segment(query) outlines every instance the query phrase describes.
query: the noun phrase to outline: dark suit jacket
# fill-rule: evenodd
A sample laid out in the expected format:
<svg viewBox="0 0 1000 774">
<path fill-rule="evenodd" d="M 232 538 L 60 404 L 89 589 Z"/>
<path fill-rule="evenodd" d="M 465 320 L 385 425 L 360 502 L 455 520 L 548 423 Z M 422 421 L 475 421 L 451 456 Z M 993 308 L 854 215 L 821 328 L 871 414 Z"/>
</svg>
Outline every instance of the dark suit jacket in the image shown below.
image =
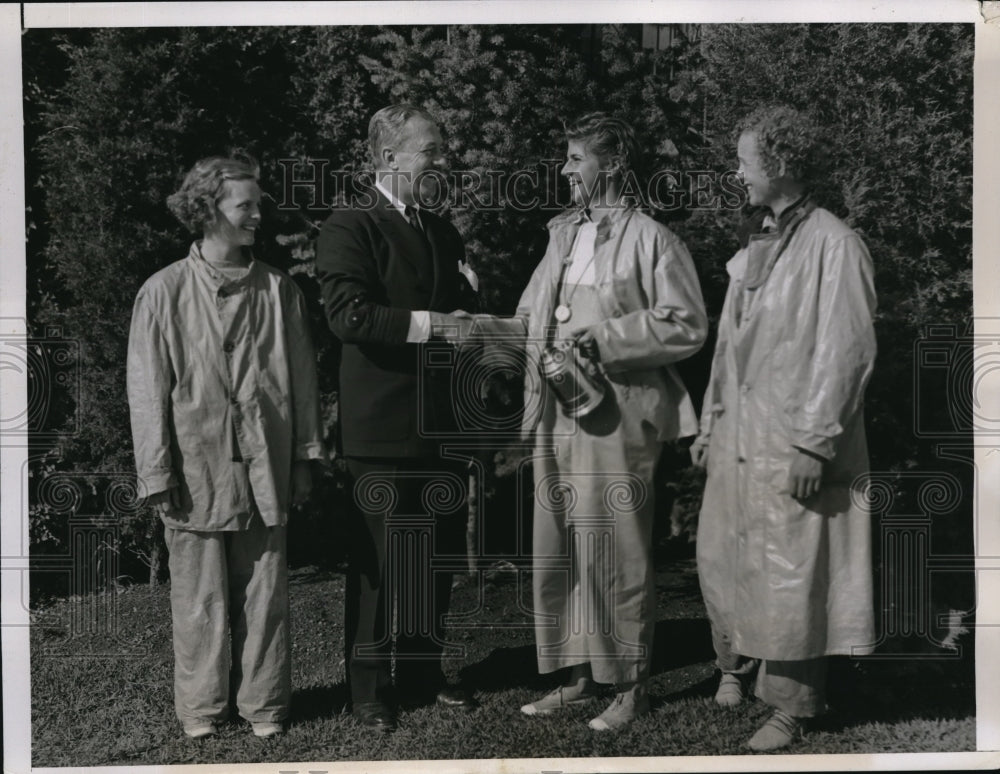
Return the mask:
<svg viewBox="0 0 1000 774">
<path fill-rule="evenodd" d="M 470 289 L 457 264 L 464 259 L 464 246 L 458 231 L 441 217 L 422 209 L 420 215 L 426 237 L 412 227 L 376 188 L 365 191 L 375 206 L 335 210 L 324 224 L 318 239 L 316 263 L 328 325 L 343 344 L 340 365 L 339 421 L 341 453 L 349 457 L 417 457 L 435 454 L 444 434 L 456 431 L 450 388 L 453 376 L 454 351 L 448 343 L 406 344 L 412 310 L 450 312 L 468 305 Z"/>
</svg>

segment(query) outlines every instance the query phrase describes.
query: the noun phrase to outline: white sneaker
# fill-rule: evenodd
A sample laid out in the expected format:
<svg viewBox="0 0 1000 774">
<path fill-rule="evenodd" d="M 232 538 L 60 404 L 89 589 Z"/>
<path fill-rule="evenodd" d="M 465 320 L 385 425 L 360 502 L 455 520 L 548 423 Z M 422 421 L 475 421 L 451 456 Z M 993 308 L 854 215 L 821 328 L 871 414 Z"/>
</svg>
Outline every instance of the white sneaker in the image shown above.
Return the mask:
<svg viewBox="0 0 1000 774">
<path fill-rule="evenodd" d="M 803 726 L 801 720 L 789 715 L 779 709 L 773 714 L 748 742 L 749 749 L 760 752 L 776 750 L 786 747 L 794 740 L 803 736 Z"/>
<path fill-rule="evenodd" d="M 251 722 L 252 729 L 255 736 L 261 738 L 269 738 L 283 733 L 284 729 L 282 723 L 272 722 Z"/>
<path fill-rule="evenodd" d="M 591 680 L 581 679 L 577 684 L 570 686 L 560 686 L 536 701 L 525 705 L 521 707 L 521 712 L 527 715 L 548 715 L 573 705 L 579 705 L 590 701 L 598 695 L 595 684 Z"/>
<path fill-rule="evenodd" d="M 208 721 L 203 721 L 184 726 L 184 732 L 187 737 L 194 739 L 201 739 L 217 734 L 217 728 L 214 722 Z"/>
<path fill-rule="evenodd" d="M 746 697 L 746 693 L 744 681 L 740 676 L 729 673 L 723 673 L 714 699 L 717 704 L 728 707 L 735 707 L 741 704 Z"/>
<path fill-rule="evenodd" d="M 649 700 L 645 685 L 637 682 L 630 690 L 618 693 L 609 707 L 600 715 L 589 722 L 589 727 L 597 731 L 610 731 L 617 730 L 631 722 L 639 716 L 649 712 Z"/>
</svg>

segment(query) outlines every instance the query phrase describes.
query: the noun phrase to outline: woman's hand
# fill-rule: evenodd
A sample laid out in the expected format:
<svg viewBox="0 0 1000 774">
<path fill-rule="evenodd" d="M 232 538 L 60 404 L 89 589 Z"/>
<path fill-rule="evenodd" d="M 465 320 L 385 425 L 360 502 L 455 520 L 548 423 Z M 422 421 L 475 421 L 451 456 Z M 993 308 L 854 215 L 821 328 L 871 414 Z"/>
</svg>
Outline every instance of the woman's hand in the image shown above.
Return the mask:
<svg viewBox="0 0 1000 774">
<path fill-rule="evenodd" d="M 583 328 L 571 332 L 571 336 L 576 346 L 583 356 L 595 363 L 600 362 L 600 354 L 596 340 L 593 334 L 589 328 Z"/>
<path fill-rule="evenodd" d="M 703 468 L 707 467 L 708 458 L 709 438 L 706 436 L 699 435 L 694 440 L 689 450 L 691 456 L 692 464 L 697 467 Z"/>
<path fill-rule="evenodd" d="M 173 511 L 179 511 L 181 508 L 181 498 L 179 487 L 175 486 L 167 490 L 150 495 L 146 500 L 146 504 L 154 508 L 158 516 L 163 516 Z"/>
<path fill-rule="evenodd" d="M 822 482 L 823 469 L 825 460 L 817 455 L 799 449 L 795 450 L 788 476 L 787 491 L 792 497 L 799 500 L 804 500 L 819 492 Z"/>
</svg>

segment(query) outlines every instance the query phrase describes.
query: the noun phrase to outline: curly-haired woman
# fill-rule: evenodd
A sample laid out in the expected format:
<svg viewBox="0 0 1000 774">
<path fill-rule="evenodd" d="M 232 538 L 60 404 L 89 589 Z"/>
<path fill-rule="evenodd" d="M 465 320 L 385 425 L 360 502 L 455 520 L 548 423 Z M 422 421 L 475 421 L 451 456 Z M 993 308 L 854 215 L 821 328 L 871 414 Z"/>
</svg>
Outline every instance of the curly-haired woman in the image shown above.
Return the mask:
<svg viewBox="0 0 1000 774">
<path fill-rule="evenodd" d="M 203 237 L 193 243 L 187 256 L 151 276 L 137 293 L 128 347 L 127 383 L 140 492 L 163 520 L 169 555 L 175 672 L 175 710 L 186 734 L 194 739 L 211 735 L 228 715 L 230 695 L 257 737 L 279 733 L 287 716 L 291 690 L 285 526 L 290 505 L 304 502 L 312 485 L 309 460 L 322 458 L 317 380 L 303 294 L 285 274 L 253 259 L 250 249 L 261 219 L 257 163 L 241 155 L 201 159 L 187 174 L 180 190 L 168 199 L 168 207 L 189 230 Z"/>
<path fill-rule="evenodd" d="M 787 107 L 760 108 L 742 124 L 737 151 L 749 204 L 767 215 L 746 232 L 742 249 L 726 264 L 731 280 L 722 311 L 699 437 L 692 446 L 694 462 L 709 467 L 697 537 L 698 569 L 722 676 L 715 700 L 726 707 L 740 705 L 756 670 L 756 695 L 776 711 L 748 743 L 754 751 L 786 747 L 803 729 L 803 720 L 825 711 L 826 655 L 870 653 L 873 642 L 872 575 L 869 516 L 861 486 L 868 464 L 862 405 L 875 356 L 873 266 L 861 237 L 814 200 L 814 186 L 821 181 L 822 144 L 817 128 L 804 114 Z"/>
</svg>

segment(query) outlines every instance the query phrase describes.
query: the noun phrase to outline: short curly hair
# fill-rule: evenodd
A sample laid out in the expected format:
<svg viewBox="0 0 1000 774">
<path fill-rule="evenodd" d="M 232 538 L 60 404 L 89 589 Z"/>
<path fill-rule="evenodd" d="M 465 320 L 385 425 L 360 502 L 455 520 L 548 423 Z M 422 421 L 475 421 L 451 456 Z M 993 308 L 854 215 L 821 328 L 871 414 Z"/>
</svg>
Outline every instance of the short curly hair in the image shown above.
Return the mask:
<svg viewBox="0 0 1000 774">
<path fill-rule="evenodd" d="M 215 222 L 216 203 L 223 197 L 225 181 L 230 180 L 260 180 L 260 170 L 258 162 L 251 156 L 241 150 L 235 150 L 228 156 L 214 156 L 201 159 L 188 171 L 179 190 L 167 198 L 167 205 L 170 210 L 185 227 L 194 234 L 202 233 L 206 227 Z"/>
<path fill-rule="evenodd" d="M 819 180 L 826 170 L 828 153 L 826 142 L 815 122 L 805 113 L 785 105 L 759 107 L 743 119 L 737 127 L 737 138 L 745 134 L 754 134 L 765 172 L 772 177 L 778 174 L 781 162 L 784 162 L 787 176 L 802 184 Z"/>
<path fill-rule="evenodd" d="M 602 112 L 591 112 L 580 117 L 570 124 L 565 126 L 565 135 L 567 140 L 582 140 L 588 149 L 603 160 L 617 160 L 620 164 L 623 175 L 629 171 L 636 171 L 640 165 L 640 149 L 635 132 L 631 125 L 621 119 Z"/>
</svg>

